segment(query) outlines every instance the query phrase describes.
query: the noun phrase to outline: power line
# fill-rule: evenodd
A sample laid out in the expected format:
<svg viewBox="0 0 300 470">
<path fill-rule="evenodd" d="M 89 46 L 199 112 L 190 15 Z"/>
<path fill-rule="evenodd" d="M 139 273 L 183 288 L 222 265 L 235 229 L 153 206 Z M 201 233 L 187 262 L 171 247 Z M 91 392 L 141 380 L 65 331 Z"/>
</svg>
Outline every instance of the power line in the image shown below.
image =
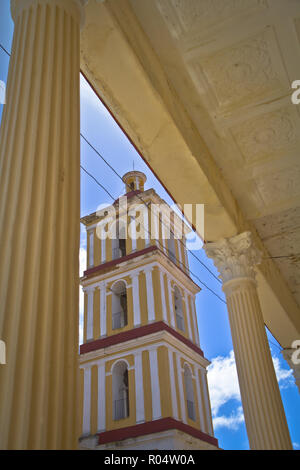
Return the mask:
<svg viewBox="0 0 300 470">
<path fill-rule="evenodd" d="M 115 169 L 102 155 L 87 139 L 81 132 L 80 134 L 81 136 L 84 140 L 92 149 L 105 163 L 114 173 L 123 183 L 123 181 L 122 177 Z M 184 247 L 212 276 L 221 284 L 221 280 L 195 255 L 191 250 L 187 249 L 181 239 L 177 239 Z M 142 198 L 137 194 L 136 196 L 140 199 L 143 204 L 148 208 L 148 206 Z M 163 222 L 160 215 L 159 215 L 159 219 L 161 223 L 165 226 L 166 226 Z M 169 228 L 171 227 L 167 227 L 170 231 L 174 236 L 174 232 Z M 131 189 L 129 184 L 125 183 L 129 189 Z M 150 206 L 150 210 L 151 212 L 151 208 Z M 195 230 L 194 233 L 196 233 Z"/>
<path fill-rule="evenodd" d="M 86 142 L 95 152 L 106 164 L 116 175 L 119 178 L 123 181 L 121 175 L 118 174 L 118 173 L 107 161 L 100 153 L 85 137 L 81 132 L 80 134 L 81 136 Z M 192 251 L 187 249 L 187 250 L 215 279 L 220 283 L 221 283 L 220 279 L 195 255 Z M 82 167 L 81 167 L 83 171 L 84 171 L 99 184 L 100 187 L 111 196 L 107 190 L 90 174 L 87 171 L 87 170 Z M 11 56 L 11 55 L 1 43 L 0 45 L 1 49 L 9 56 Z M 186 248 L 184 244 L 181 239 L 178 239 L 181 244 L 182 244 L 186 250 Z M 140 200 L 148 207 L 148 205 L 137 195 Z M 169 229 L 172 234 L 174 235 L 174 231 L 173 233 L 171 229 Z M 159 217 L 161 222 L 163 223 L 161 219 L 161 217 Z M 130 188 L 129 184 L 127 186 Z M 223 301 L 224 303 L 223 299 L 219 298 Z"/>
<path fill-rule="evenodd" d="M 99 182 L 97 178 L 96 178 L 90 173 L 81 165 L 80 164 L 81 169 L 89 176 L 93 179 L 93 181 L 107 193 L 111 198 L 114 202 L 116 200 L 104 186 Z M 189 273 L 193 276 L 208 290 L 214 295 L 221 301 L 225 304 L 227 303 L 212 289 L 208 286 L 194 273 L 190 270 L 189 269 Z M 159 240 L 156 240 L 158 243 L 162 248 L 164 250 L 163 246 Z M 151 235 L 149 231 L 142 225 L 149 235 Z M 178 260 L 177 261 L 185 268 L 184 264 Z"/>
<path fill-rule="evenodd" d="M 81 165 L 80 164 L 80 168 L 89 176 L 110 196 L 114 201 L 114 197 L 111 194 L 97 179 L 90 173 Z"/>
<path fill-rule="evenodd" d="M 11 53 L 8 52 L 5 47 L 1 44 L 0 43 L 0 47 L 10 58 L 11 54 Z"/>
</svg>

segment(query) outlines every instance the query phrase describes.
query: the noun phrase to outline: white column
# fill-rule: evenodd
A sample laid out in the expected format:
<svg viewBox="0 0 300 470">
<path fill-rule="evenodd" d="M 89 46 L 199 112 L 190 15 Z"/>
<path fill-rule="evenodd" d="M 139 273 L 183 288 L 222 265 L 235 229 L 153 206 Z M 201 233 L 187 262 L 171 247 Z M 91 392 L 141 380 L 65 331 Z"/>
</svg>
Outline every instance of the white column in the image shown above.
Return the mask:
<svg viewBox="0 0 300 470">
<path fill-rule="evenodd" d="M 184 395 L 183 382 L 182 373 L 181 360 L 180 356 L 177 352 L 176 354 L 177 368 L 178 379 L 179 393 L 181 409 L 181 413 L 182 421 L 187 424 L 186 413 L 186 405 Z"/>
<path fill-rule="evenodd" d="M 148 323 L 155 321 L 155 312 L 154 295 L 153 291 L 152 272 L 153 267 L 149 267 L 151 268 L 144 270 L 144 272 L 146 276 L 146 281 L 147 299 L 148 319 Z"/>
<path fill-rule="evenodd" d="M 82 434 L 85 435 L 89 435 L 90 433 L 90 429 L 91 407 L 91 367 L 88 367 L 84 368 L 84 387 L 83 408 L 83 423 Z"/>
<path fill-rule="evenodd" d="M 100 337 L 106 336 L 107 332 L 107 323 L 106 302 L 106 283 L 102 282 L 99 287 L 100 293 Z"/>
<path fill-rule="evenodd" d="M 94 288 L 88 288 L 86 289 L 87 293 L 87 330 L 86 337 L 87 341 L 93 339 L 93 324 L 94 318 L 93 318 L 94 298 Z"/>
<path fill-rule="evenodd" d="M 106 261 L 106 240 L 107 242 L 106 238 L 102 238 L 101 241 L 101 263 L 105 263 Z"/>
<path fill-rule="evenodd" d="M 136 403 L 136 423 L 140 423 L 145 421 L 144 404 L 144 391 L 143 382 L 142 359 L 142 352 L 140 351 L 136 353 L 135 354 L 135 381 Z"/>
<path fill-rule="evenodd" d="M 201 382 L 199 376 L 199 370 L 201 374 L 201 369 L 197 369 L 196 372 L 196 383 L 197 397 L 199 414 L 200 422 L 200 427 L 201 431 L 206 432 L 205 426 L 204 411 L 204 403 L 202 402 L 202 398 L 201 393 L 202 387 Z"/>
<path fill-rule="evenodd" d="M 163 317 L 163 321 L 166 323 L 168 323 L 167 311 L 166 304 L 165 291 L 164 274 L 162 270 L 160 270 L 160 279 L 161 293 L 162 309 Z"/>
<path fill-rule="evenodd" d="M 168 294 L 170 311 L 171 325 L 174 329 L 176 329 L 175 316 L 175 314 L 173 306 L 173 296 L 171 284 L 171 280 L 168 276 L 167 280 L 168 288 Z"/>
<path fill-rule="evenodd" d="M 184 269 L 184 265 L 182 260 L 181 243 L 181 239 L 174 239 L 175 243 L 177 243 L 178 258 L 179 266 L 182 269 Z"/>
<path fill-rule="evenodd" d="M 48 1 L 44 0 L 12 0 L 11 12 L 14 23 L 14 34 L 0 134 L 0 337 L 6 344 L 7 364 L 0 367 L 0 449 L 65 449 L 77 448 L 76 416 L 79 410 L 77 397 L 78 363 L 78 302 L 79 286 L 78 263 L 80 225 L 80 106 L 79 97 L 80 59 L 80 24 L 84 17 L 83 1 L 77 0 Z"/>
<path fill-rule="evenodd" d="M 89 240 L 89 267 L 95 266 L 94 265 L 94 234 L 93 230 L 92 230 L 88 232 Z"/>
<path fill-rule="evenodd" d="M 106 427 L 106 388 L 105 363 L 103 362 L 98 365 L 98 417 L 97 422 L 98 432 L 102 432 L 105 431 Z"/>
<path fill-rule="evenodd" d="M 158 370 L 157 349 L 151 349 L 149 352 L 150 371 L 151 379 L 151 383 L 152 405 L 152 418 L 153 420 L 161 418 L 161 407 L 160 388 Z"/>
<path fill-rule="evenodd" d="M 140 325 L 141 323 L 140 303 L 139 290 L 139 272 L 135 272 L 137 273 L 132 274 L 132 286 L 133 304 L 133 308 L 134 326 L 136 327 Z"/>
<path fill-rule="evenodd" d="M 174 370 L 173 351 L 169 349 L 168 348 L 169 364 L 170 374 L 171 394 L 172 403 L 173 417 L 178 420 L 178 408 L 177 399 L 176 386 Z"/>
<path fill-rule="evenodd" d="M 292 449 L 288 428 L 266 333 L 256 285 L 254 267 L 261 262 L 261 255 L 254 244 L 251 232 L 245 232 L 236 236 L 213 243 L 207 243 L 204 248 L 208 256 L 212 258 L 220 273 L 226 298 L 237 369 L 247 431 L 251 449 Z"/>
<path fill-rule="evenodd" d="M 143 211 L 143 221 L 144 229 L 145 245 L 146 247 L 149 246 L 150 242 L 149 229 L 149 211 L 148 207 L 144 206 Z"/>
<path fill-rule="evenodd" d="M 155 240 L 155 244 L 158 245 L 159 245 L 159 209 L 157 205 L 155 204 L 151 206 L 150 216 L 151 214 L 151 238 Z"/>
<path fill-rule="evenodd" d="M 192 309 L 191 313 L 192 317 L 194 330 L 195 334 L 195 341 L 198 346 L 200 346 L 199 334 L 197 321 L 197 317 L 195 303 L 195 296 L 193 296 L 189 299 L 191 300 L 191 305 Z"/>
<path fill-rule="evenodd" d="M 162 239 L 163 251 L 164 251 L 166 255 L 168 255 L 167 242 L 167 238 L 168 234 L 167 233 L 167 229 L 166 224 L 163 219 L 163 215 L 161 213 L 160 221 L 161 227 Z"/>
<path fill-rule="evenodd" d="M 200 369 L 201 377 L 202 390 L 204 399 L 204 407 L 206 416 L 206 420 L 208 428 L 207 430 L 208 434 L 212 436 L 214 435 L 212 423 L 211 412 L 211 408 L 210 404 L 208 388 L 207 379 L 207 371 L 203 369 Z"/>
<path fill-rule="evenodd" d="M 191 317 L 190 319 L 191 314 L 189 305 L 189 301 L 188 296 L 186 290 L 184 294 L 184 299 L 186 308 L 186 312 L 188 327 L 188 332 L 190 340 L 193 341 L 193 338 L 191 326 Z M 195 331 L 195 335 L 196 337 L 196 333 Z"/>
<path fill-rule="evenodd" d="M 132 247 L 132 251 L 135 251 L 137 248 L 137 242 L 136 223 L 136 214 L 134 211 L 134 215 L 131 215 L 130 220 L 130 228 L 131 230 L 129 232 L 131 236 Z M 129 211 L 129 215 L 131 213 L 130 209 Z"/>
</svg>

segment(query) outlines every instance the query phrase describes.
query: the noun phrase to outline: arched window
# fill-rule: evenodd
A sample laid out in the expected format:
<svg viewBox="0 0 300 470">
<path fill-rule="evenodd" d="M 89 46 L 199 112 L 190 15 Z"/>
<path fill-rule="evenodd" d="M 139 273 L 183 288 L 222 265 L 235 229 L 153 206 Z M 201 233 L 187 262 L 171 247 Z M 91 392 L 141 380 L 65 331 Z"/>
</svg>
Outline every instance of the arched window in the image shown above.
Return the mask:
<svg viewBox="0 0 300 470">
<path fill-rule="evenodd" d="M 177 327 L 182 331 L 185 331 L 184 322 L 183 310 L 182 305 L 182 297 L 180 292 L 176 285 L 174 289 L 174 297 L 175 311 Z"/>
<path fill-rule="evenodd" d="M 122 328 L 128 324 L 127 305 L 127 295 L 126 286 L 125 282 L 121 280 L 114 284 L 112 291 L 112 328 L 113 330 L 117 329 Z"/>
<path fill-rule="evenodd" d="M 112 379 L 112 388 L 113 410 L 113 420 L 118 420 L 123 419 L 129 416 L 129 395 L 128 372 L 128 367 L 126 361 L 120 361 L 113 366 Z"/>
<path fill-rule="evenodd" d="M 117 259 L 121 257 L 126 256 L 126 228 L 119 220 L 115 223 L 116 225 L 116 234 L 115 232 L 116 237 L 112 239 L 112 259 Z M 111 230 L 112 230 L 113 233 L 113 227 Z"/>
<path fill-rule="evenodd" d="M 193 381 L 192 374 L 190 369 L 186 364 L 184 367 L 184 380 L 186 397 L 187 405 L 187 410 L 188 416 L 191 420 L 195 421 L 196 419 L 195 406 L 194 398 Z"/>
</svg>

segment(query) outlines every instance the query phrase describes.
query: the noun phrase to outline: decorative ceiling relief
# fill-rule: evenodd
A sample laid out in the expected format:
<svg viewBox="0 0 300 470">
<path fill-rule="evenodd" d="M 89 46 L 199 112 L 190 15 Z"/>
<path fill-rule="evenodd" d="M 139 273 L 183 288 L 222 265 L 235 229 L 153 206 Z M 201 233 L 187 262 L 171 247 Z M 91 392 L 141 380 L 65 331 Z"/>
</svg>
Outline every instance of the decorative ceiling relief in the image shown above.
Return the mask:
<svg viewBox="0 0 300 470">
<path fill-rule="evenodd" d="M 258 101 L 279 93 L 286 94 L 288 85 L 287 78 L 282 73 L 282 66 L 274 63 L 275 59 L 278 59 L 278 51 L 274 34 L 270 28 L 266 28 L 264 32 L 254 37 L 243 41 L 236 45 L 221 50 L 207 57 L 200 58 L 195 61 L 195 65 L 199 67 L 199 72 L 203 71 L 209 86 L 214 93 L 220 108 L 234 108 Z"/>
<path fill-rule="evenodd" d="M 194 32 L 197 30 L 206 30 L 216 24 L 221 23 L 227 20 L 231 20 L 234 16 L 238 15 L 261 6 L 266 6 L 265 0 L 177 0 L 157 0 L 157 4 L 160 11 L 168 25 L 169 29 L 173 36 L 180 37 Z"/>
<path fill-rule="evenodd" d="M 296 196 L 300 194 L 300 188 L 299 184 L 300 178 L 300 165 L 294 165 L 296 166 L 281 169 L 281 171 L 277 171 L 272 173 L 266 174 L 264 176 L 258 177 L 256 183 L 258 190 L 262 197 L 266 205 L 272 204 L 277 201 L 287 200 Z"/>
<path fill-rule="evenodd" d="M 251 162 L 261 158 L 284 152 L 286 152 L 287 148 L 296 144 L 299 139 L 297 131 L 297 118 L 292 112 L 291 107 L 264 114 L 250 120 L 246 121 L 232 129 L 231 132 L 236 143 L 247 161 Z"/>
</svg>

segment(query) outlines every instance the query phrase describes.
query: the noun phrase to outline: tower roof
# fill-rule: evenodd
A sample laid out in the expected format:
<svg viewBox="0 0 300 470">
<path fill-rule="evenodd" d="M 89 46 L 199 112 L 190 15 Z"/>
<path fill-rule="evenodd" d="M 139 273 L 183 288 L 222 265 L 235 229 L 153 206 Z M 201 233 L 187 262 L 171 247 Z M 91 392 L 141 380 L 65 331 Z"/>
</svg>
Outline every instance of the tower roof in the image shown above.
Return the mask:
<svg viewBox="0 0 300 470">
<path fill-rule="evenodd" d="M 130 171 L 126 173 L 125 173 L 122 179 L 125 184 L 125 193 L 127 193 L 135 191 L 144 191 L 144 185 L 147 179 L 146 175 L 142 172 L 138 171 Z"/>
</svg>

